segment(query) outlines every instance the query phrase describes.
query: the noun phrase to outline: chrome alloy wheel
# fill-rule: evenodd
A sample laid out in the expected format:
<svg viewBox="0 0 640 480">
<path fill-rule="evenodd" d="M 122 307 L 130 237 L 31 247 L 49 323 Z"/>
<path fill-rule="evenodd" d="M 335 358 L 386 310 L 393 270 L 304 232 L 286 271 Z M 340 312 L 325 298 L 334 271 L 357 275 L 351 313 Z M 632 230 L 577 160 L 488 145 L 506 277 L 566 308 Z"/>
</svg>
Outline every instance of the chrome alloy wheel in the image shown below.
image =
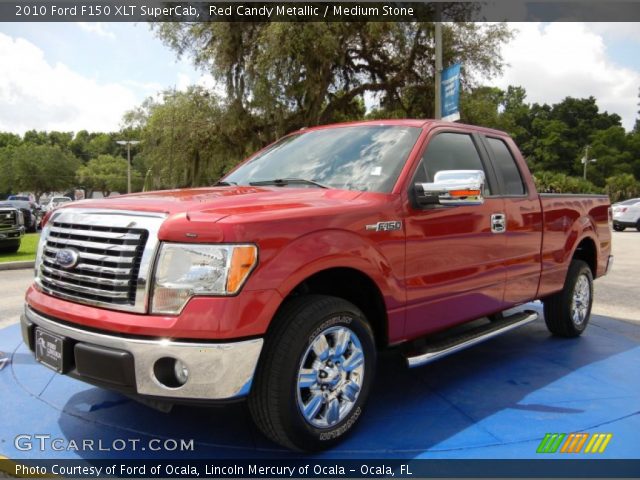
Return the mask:
<svg viewBox="0 0 640 480">
<path fill-rule="evenodd" d="M 591 294 L 589 281 L 586 275 L 582 274 L 576 282 L 573 294 L 571 310 L 571 315 L 574 325 L 581 326 L 588 314 Z"/>
<path fill-rule="evenodd" d="M 335 326 L 326 329 L 317 335 L 310 344 L 303 356 L 299 369 L 297 384 L 297 400 L 300 411 L 307 422 L 317 428 L 328 428 L 343 420 L 353 408 L 360 393 L 365 373 L 365 359 L 360 340 L 352 330 L 344 326 Z"/>
</svg>

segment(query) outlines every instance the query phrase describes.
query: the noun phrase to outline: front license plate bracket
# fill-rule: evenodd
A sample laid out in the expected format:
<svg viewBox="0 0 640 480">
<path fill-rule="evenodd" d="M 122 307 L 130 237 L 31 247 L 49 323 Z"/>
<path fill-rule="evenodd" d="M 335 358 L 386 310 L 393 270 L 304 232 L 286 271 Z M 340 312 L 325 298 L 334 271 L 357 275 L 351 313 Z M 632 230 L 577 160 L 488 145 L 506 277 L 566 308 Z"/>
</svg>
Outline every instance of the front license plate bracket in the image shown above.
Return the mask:
<svg viewBox="0 0 640 480">
<path fill-rule="evenodd" d="M 36 326 L 34 342 L 36 360 L 55 371 L 59 373 L 64 373 L 65 357 L 65 350 L 69 350 L 65 346 L 65 338 L 47 331 Z"/>
</svg>

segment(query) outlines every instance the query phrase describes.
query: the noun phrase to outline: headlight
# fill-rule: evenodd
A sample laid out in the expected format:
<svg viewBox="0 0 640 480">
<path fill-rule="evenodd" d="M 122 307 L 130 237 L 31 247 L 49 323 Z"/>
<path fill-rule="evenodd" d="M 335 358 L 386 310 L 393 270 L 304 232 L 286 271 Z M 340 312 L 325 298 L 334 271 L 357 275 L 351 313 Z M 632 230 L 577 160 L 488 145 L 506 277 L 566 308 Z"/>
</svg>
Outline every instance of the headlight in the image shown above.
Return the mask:
<svg viewBox="0 0 640 480">
<path fill-rule="evenodd" d="M 155 272 L 151 313 L 178 314 L 190 298 L 196 295 L 232 295 L 238 292 L 257 263 L 257 247 L 253 245 L 215 245 L 162 243 Z"/>
</svg>

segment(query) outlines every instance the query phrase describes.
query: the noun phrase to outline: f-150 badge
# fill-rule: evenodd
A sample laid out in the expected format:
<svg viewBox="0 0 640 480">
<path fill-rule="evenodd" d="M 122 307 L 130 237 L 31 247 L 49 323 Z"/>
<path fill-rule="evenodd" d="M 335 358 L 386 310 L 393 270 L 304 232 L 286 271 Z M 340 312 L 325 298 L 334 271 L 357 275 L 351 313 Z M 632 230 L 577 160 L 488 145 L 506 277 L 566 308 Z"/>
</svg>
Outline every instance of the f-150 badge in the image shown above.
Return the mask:
<svg viewBox="0 0 640 480">
<path fill-rule="evenodd" d="M 366 225 L 366 230 L 371 231 L 391 231 L 400 230 L 402 226 L 402 221 L 387 221 L 385 222 L 379 222 L 375 224 Z"/>
</svg>

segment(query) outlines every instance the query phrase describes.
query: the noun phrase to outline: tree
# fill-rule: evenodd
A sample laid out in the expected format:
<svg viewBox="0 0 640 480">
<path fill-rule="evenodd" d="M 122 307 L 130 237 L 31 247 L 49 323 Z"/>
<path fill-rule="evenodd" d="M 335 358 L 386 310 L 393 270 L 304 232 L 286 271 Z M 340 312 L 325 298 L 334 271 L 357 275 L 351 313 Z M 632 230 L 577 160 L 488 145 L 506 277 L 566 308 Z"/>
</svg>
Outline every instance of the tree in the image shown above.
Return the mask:
<svg viewBox="0 0 640 480">
<path fill-rule="evenodd" d="M 609 196 L 612 202 L 618 202 L 626 199 L 638 197 L 640 196 L 640 184 L 633 175 L 628 173 L 626 174 L 621 174 L 613 176 L 607 179 L 606 184 L 605 191 Z"/>
<path fill-rule="evenodd" d="M 632 154 L 628 146 L 628 137 L 623 127 L 619 126 L 613 126 L 606 129 L 596 131 L 592 134 L 591 139 L 589 153 L 590 159 L 596 159 L 597 162 L 588 164 L 588 176 L 594 183 L 604 186 L 608 177 L 625 173 L 633 173 L 633 169 Z M 576 167 L 582 169 L 583 164 L 577 160 Z"/>
<path fill-rule="evenodd" d="M 158 36 L 180 54 L 192 54 L 196 64 L 210 71 L 226 88 L 229 101 L 228 110 L 247 137 L 239 137 L 237 141 L 258 140 L 263 144 L 285 133 L 304 127 L 332 122 L 353 112 L 354 101 L 367 93 L 378 95 L 380 108 L 389 116 L 432 117 L 433 111 L 434 44 L 433 39 L 434 23 L 425 22 L 357 22 L 323 23 L 319 22 L 245 23 L 212 22 L 191 24 L 167 23 L 153 25 Z M 444 28 L 444 49 L 447 62 L 463 62 L 463 83 L 470 86 L 476 73 L 490 76 L 499 72 L 502 65 L 498 47 L 511 36 L 505 24 L 484 25 L 452 22 Z M 446 5 L 448 18 L 464 20 L 469 11 L 469 5 L 451 3 Z"/>
<path fill-rule="evenodd" d="M 72 141 L 70 142 L 69 147 L 71 151 L 76 157 L 84 162 L 86 162 L 90 159 L 90 155 L 88 151 L 88 144 L 90 140 L 90 135 L 87 130 L 82 130 L 77 132 Z"/>
<path fill-rule="evenodd" d="M 92 134 L 91 137 L 86 146 L 86 151 L 90 158 L 96 158 L 101 155 L 115 155 L 119 150 L 119 145 L 117 144 L 113 134 L 99 133 L 97 134 Z"/>
<path fill-rule="evenodd" d="M 606 130 L 612 127 L 621 127 L 621 118 L 616 114 L 610 114 L 606 112 L 600 112 L 594 98 L 578 99 L 567 97 L 561 102 L 552 106 L 535 104 L 531 106 L 529 125 L 522 125 L 527 133 L 520 141 L 520 146 L 530 165 L 535 171 L 542 170 L 560 171 L 570 175 L 582 175 L 582 166 L 580 160 L 584 155 L 585 147 L 591 144 L 596 132 Z M 604 173 L 595 178 L 597 186 L 604 186 Z M 606 170 L 603 165 L 602 170 Z"/>
<path fill-rule="evenodd" d="M 461 120 L 463 123 L 499 129 L 502 127 L 501 116 L 501 110 L 505 95 L 504 91 L 496 87 L 488 87 L 484 86 L 472 90 L 468 92 L 463 92 L 460 99 L 460 104 Z"/>
<path fill-rule="evenodd" d="M 144 150 L 137 156 L 143 161 L 142 171 L 151 170 L 151 179 L 147 182 L 155 188 L 208 185 L 215 182 L 238 161 L 254 150 L 261 146 L 260 142 L 247 143 L 238 140 L 249 137 L 247 124 L 238 121 L 234 114 L 220 99 L 202 88 L 193 87 L 184 92 L 166 91 L 162 103 L 148 99 L 140 108 L 126 114 L 125 122 L 133 128 L 144 123 L 140 136 Z"/>
<path fill-rule="evenodd" d="M 37 200 L 45 192 L 62 191 L 75 185 L 75 173 L 80 163 L 70 152 L 62 150 L 59 146 L 23 144 L 19 146 L 8 148 L 2 156 L 4 160 L 3 168 L 9 168 L 13 175 L 12 182 L 10 189 L 14 191 L 33 191 Z"/>
<path fill-rule="evenodd" d="M 0 149 L 11 146 L 16 146 L 22 143 L 21 137 L 15 134 L 11 133 L 4 132 L 0 132 Z"/>
<path fill-rule="evenodd" d="M 91 198 L 94 191 L 100 191 L 105 197 L 109 196 L 111 192 L 126 192 L 127 188 L 127 162 L 124 158 L 107 155 L 101 155 L 96 158 L 92 159 L 85 165 L 79 167 L 76 177 L 78 182 L 86 191 L 87 198 Z M 138 190 L 142 183 L 142 177 L 139 172 L 132 170 L 132 190 Z"/>
<path fill-rule="evenodd" d="M 533 176 L 538 192 L 551 193 L 577 193 L 582 194 L 597 193 L 601 193 L 602 190 L 590 182 L 580 177 L 574 177 L 568 176 L 563 173 L 544 171 L 538 171 Z"/>
</svg>

